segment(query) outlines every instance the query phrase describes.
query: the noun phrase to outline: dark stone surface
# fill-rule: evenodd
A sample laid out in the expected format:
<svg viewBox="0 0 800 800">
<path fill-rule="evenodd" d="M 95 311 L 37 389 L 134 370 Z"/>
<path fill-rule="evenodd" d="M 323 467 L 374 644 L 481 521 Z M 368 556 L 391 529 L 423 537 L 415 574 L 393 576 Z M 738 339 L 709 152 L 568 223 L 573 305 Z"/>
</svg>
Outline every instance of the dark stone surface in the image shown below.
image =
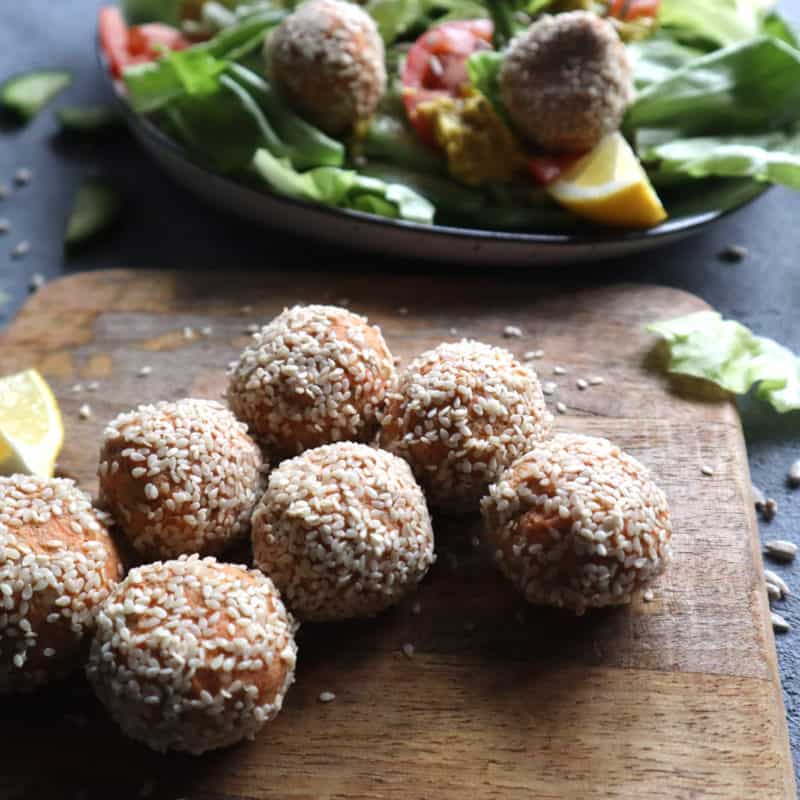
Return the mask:
<svg viewBox="0 0 800 800">
<path fill-rule="evenodd" d="M 11 233 L 0 237 L 0 290 L 11 296 L 0 308 L 0 325 L 6 324 L 27 295 L 30 278 L 36 272 L 49 278 L 68 272 L 97 268 L 149 266 L 193 268 L 222 266 L 258 269 L 281 254 L 286 264 L 301 269 L 333 267 L 390 271 L 395 265 L 312 245 L 308 242 L 257 230 L 206 208 L 162 175 L 126 135 L 96 143 L 71 142 L 59 135 L 51 107 L 25 128 L 0 119 L 0 181 L 11 186 L 14 171 L 23 165 L 34 170 L 34 182 L 0 201 L 0 215 L 11 222 Z M 720 223 L 697 238 L 657 253 L 600 265 L 558 270 L 558 277 L 656 282 L 696 293 L 722 312 L 800 353 L 798 246 L 800 242 L 800 195 L 776 188 L 749 208 Z M 97 68 L 94 41 L 95 12 L 101 0 L 28 0 L 0 5 L 0 81 L 17 72 L 58 66 L 73 70 L 76 82 L 61 99 L 66 102 L 103 102 L 107 100 Z M 800 540 L 800 492 L 790 490 L 785 479 L 789 465 L 800 456 L 800 413 L 779 416 L 762 404 L 746 401 L 741 405 L 754 483 L 780 503 L 776 520 L 762 526 L 762 537 Z M 66 257 L 61 246 L 64 223 L 80 178 L 87 174 L 109 175 L 127 197 L 127 209 L 117 229 L 79 254 Z M 790 633 L 776 637 L 796 769 L 800 761 L 800 602 L 794 597 L 776 607 L 793 625 Z M 740 264 L 724 263 L 717 254 L 732 243 L 744 245 L 750 253 Z M 800 560 L 793 566 L 770 565 L 800 592 Z M 14 245 L 25 238 L 33 248 L 27 257 L 16 261 L 9 256 Z M 783 2 L 784 12 L 800 20 L 800 0 Z M 410 261 L 396 264 L 396 269 L 429 271 L 432 267 Z M 531 292 L 539 279 L 553 273 L 530 271 Z"/>
</svg>

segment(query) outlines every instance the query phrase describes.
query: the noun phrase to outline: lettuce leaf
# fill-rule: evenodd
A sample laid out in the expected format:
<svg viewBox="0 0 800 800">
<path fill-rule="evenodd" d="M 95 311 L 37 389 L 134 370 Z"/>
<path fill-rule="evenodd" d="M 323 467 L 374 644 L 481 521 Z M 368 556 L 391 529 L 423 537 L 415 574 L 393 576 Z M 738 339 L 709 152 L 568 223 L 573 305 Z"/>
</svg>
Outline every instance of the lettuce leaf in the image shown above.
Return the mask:
<svg viewBox="0 0 800 800">
<path fill-rule="evenodd" d="M 800 361 L 791 351 L 768 338 L 756 336 L 746 327 L 732 320 L 724 320 L 718 312 L 702 311 L 687 316 L 649 325 L 647 330 L 664 337 L 671 357 L 667 368 L 671 373 L 691 376 L 708 380 L 728 391 L 742 396 L 755 386 L 757 396 L 770 404 L 780 413 L 800 409 Z"/>
<path fill-rule="evenodd" d="M 511 127 L 510 117 L 503 101 L 499 78 L 499 74 L 506 54 L 493 50 L 481 50 L 471 55 L 467 61 L 467 70 L 471 85 L 489 100 L 494 109 L 507 125 Z"/>
<path fill-rule="evenodd" d="M 335 167 L 319 167 L 303 172 L 296 171 L 287 160 L 276 158 L 266 149 L 259 149 L 254 157 L 253 166 L 257 174 L 274 190 L 287 196 L 334 207 L 361 210 L 397 219 L 429 224 L 433 222 L 435 208 L 429 201 L 408 187 L 401 184 L 387 182 L 349 170 Z"/>
<path fill-rule="evenodd" d="M 777 132 L 761 135 L 746 135 L 726 137 L 668 138 L 668 132 L 664 133 L 665 141 L 647 145 L 647 131 L 640 131 L 637 136 L 640 158 L 646 162 L 658 162 L 660 171 L 673 174 L 681 174 L 696 178 L 715 176 L 720 177 L 750 177 L 757 180 L 779 184 L 800 190 L 800 129 L 790 133 Z"/>
<path fill-rule="evenodd" d="M 680 131 L 684 136 L 753 133 L 780 129 L 800 120 L 800 52 L 779 39 L 759 37 L 750 41 L 724 48 L 694 60 L 665 79 L 644 88 L 629 111 L 625 121 L 628 128 L 667 127 Z"/>
<path fill-rule="evenodd" d="M 701 40 L 723 47 L 753 38 L 759 34 L 764 16 L 775 3 L 770 0 L 662 0 L 659 12 L 659 21 L 664 28 L 674 29 L 675 35 L 684 40 Z"/>
<path fill-rule="evenodd" d="M 675 71 L 684 67 L 704 54 L 702 50 L 682 44 L 662 31 L 645 39 L 629 43 L 626 48 L 634 69 L 634 81 L 637 89 L 641 90 L 650 85 L 663 81 L 672 76 Z"/>
</svg>

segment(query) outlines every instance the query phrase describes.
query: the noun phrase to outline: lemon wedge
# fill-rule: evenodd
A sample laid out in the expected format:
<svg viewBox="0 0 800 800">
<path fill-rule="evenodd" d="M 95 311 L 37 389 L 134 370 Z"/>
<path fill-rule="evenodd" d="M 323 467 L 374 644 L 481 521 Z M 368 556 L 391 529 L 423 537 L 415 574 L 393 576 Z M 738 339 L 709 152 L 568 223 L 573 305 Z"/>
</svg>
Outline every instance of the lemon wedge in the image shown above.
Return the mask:
<svg viewBox="0 0 800 800">
<path fill-rule="evenodd" d="M 51 477 L 63 442 L 63 424 L 58 404 L 50 388 L 38 371 L 32 369 L 0 379 L 0 475 L 9 475 L 17 473 L 33 474 L 43 477 Z"/>
<path fill-rule="evenodd" d="M 665 210 L 638 159 L 623 136 L 617 132 L 603 138 L 600 143 L 549 187 L 550 194 L 559 203 L 576 214 L 587 219 L 607 226 L 633 228 L 648 228 L 656 225 L 667 218 Z"/>
</svg>

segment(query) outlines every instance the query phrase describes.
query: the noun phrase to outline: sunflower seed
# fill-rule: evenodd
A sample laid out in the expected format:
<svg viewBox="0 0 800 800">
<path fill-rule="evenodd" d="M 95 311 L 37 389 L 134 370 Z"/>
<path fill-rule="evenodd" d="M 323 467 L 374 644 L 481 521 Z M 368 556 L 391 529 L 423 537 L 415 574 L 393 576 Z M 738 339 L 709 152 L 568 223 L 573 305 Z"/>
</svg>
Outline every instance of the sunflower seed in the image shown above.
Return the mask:
<svg viewBox="0 0 800 800">
<path fill-rule="evenodd" d="M 751 492 L 754 504 L 756 509 L 759 510 L 763 509 L 766 499 L 762 491 L 758 487 L 751 483 Z"/>
<path fill-rule="evenodd" d="M 556 375 L 566 375 L 567 373 L 567 369 L 562 366 L 558 365 L 557 365 L 553 367 L 553 373 Z"/>
<path fill-rule="evenodd" d="M 790 468 L 788 474 L 788 480 L 791 486 L 795 488 L 800 487 L 800 460 L 793 462 Z"/>
<path fill-rule="evenodd" d="M 335 693 L 328 691 L 324 691 L 319 694 L 318 698 L 320 702 L 324 703 L 328 703 L 333 701 L 336 697 Z"/>
<path fill-rule="evenodd" d="M 139 370 L 137 374 L 140 377 L 145 377 L 149 376 L 152 372 L 152 366 L 148 365 L 143 365 Z"/>
<path fill-rule="evenodd" d="M 567 408 L 566 404 L 562 402 L 558 402 L 556 405 L 556 409 L 559 414 L 563 414 L 567 413 Z"/>
<path fill-rule="evenodd" d="M 601 385 L 605 383 L 605 379 L 600 376 L 593 376 L 589 378 L 588 382 L 590 386 L 596 386 Z"/>
<path fill-rule="evenodd" d="M 703 465 L 701 468 L 701 473 L 706 476 L 710 477 L 714 475 L 714 471 L 712 467 L 708 465 Z"/>
<path fill-rule="evenodd" d="M 777 501 L 772 498 L 767 498 L 763 508 L 763 516 L 766 522 L 772 521 L 775 517 L 777 515 L 778 507 Z"/>
<path fill-rule="evenodd" d="M 504 328 L 503 333 L 504 338 L 522 338 L 523 334 L 522 330 L 518 326 L 509 325 Z"/>
<path fill-rule="evenodd" d="M 773 584 L 779 588 L 783 596 L 787 596 L 791 594 L 788 586 L 786 583 L 778 574 L 771 570 L 765 568 L 764 573 L 766 581 Z"/>
<path fill-rule="evenodd" d="M 543 394 L 549 396 L 554 394 L 558 390 L 558 385 L 554 382 L 549 381 L 544 383 L 542 387 Z"/>
<path fill-rule="evenodd" d="M 405 643 L 402 647 L 402 651 L 405 656 L 410 659 L 414 657 L 415 651 L 414 645 L 410 643 Z"/>
<path fill-rule="evenodd" d="M 784 561 L 792 561 L 797 554 L 798 546 L 793 542 L 785 540 L 772 540 L 765 543 L 765 552 L 770 556 L 776 559 Z"/>
<path fill-rule="evenodd" d="M 85 420 L 89 419 L 92 415 L 92 411 L 90 406 L 87 404 L 85 404 L 80 407 L 78 412 L 80 419 Z"/>
<path fill-rule="evenodd" d="M 576 385 L 578 389 L 582 391 L 587 389 L 589 385 L 587 381 L 586 380 L 581 378 L 576 381 Z"/>
<path fill-rule="evenodd" d="M 784 633 L 789 631 L 790 627 L 789 623 L 780 615 L 773 611 L 771 614 L 771 619 L 773 630 L 779 633 Z"/>
</svg>

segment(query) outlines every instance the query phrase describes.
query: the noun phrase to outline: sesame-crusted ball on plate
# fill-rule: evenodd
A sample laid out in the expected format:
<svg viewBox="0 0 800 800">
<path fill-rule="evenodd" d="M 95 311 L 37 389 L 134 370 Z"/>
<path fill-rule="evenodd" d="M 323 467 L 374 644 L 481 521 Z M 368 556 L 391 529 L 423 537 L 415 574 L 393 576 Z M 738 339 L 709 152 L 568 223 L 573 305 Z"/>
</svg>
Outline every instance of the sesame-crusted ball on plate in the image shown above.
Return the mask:
<svg viewBox="0 0 800 800">
<path fill-rule="evenodd" d="M 270 476 L 268 487 L 253 516 L 252 531 L 255 564 L 274 580 L 289 607 L 299 618 L 313 622 L 373 616 L 399 601 L 423 579 L 434 559 L 433 533 L 425 499 L 407 464 L 389 453 L 360 444 L 347 442 L 319 447 L 281 464 Z"/>
<path fill-rule="evenodd" d="M 671 522 L 665 494 L 653 483 L 646 467 L 606 439 L 567 433 L 556 435 L 514 463 L 492 487 L 482 503 L 487 538 L 503 571 L 531 603 L 563 607 L 581 613 L 587 608 L 623 604 L 662 571 L 670 559 Z"/>
<path fill-rule="evenodd" d="M 323 130 L 337 136 L 347 133 L 360 120 L 368 118 L 376 108 L 386 89 L 386 73 L 383 43 L 373 19 L 356 4 L 339 0 L 310 0 L 301 5 L 278 26 L 267 41 L 266 54 L 268 68 L 278 87 L 297 111 Z"/>
<path fill-rule="evenodd" d="M 107 531 L 105 515 L 95 510 L 88 498 L 71 480 L 18 476 L 0 477 L 0 692 L 30 689 L 64 676 L 81 664 L 89 636 L 93 631 L 97 609 L 122 575 L 122 566 L 114 544 Z"/>
<path fill-rule="evenodd" d="M 289 457 L 316 446 L 342 440 L 369 441 L 378 427 L 377 415 L 396 380 L 393 358 L 377 326 L 370 326 L 365 318 L 337 306 L 298 306 L 285 310 L 257 333 L 232 369 L 227 397 L 231 408 L 270 452 L 278 457 Z"/>
<path fill-rule="evenodd" d="M 551 432 L 552 416 L 546 409 L 540 384 L 534 371 L 523 366 L 507 350 L 472 341 L 465 340 L 458 343 L 446 343 L 417 357 L 401 377 L 398 391 L 391 396 L 383 416 L 379 439 L 381 446 L 408 461 L 432 506 L 455 512 L 477 512 L 481 498 L 489 485 L 509 465 Z"/>
<path fill-rule="evenodd" d="M 200 399 L 183 400 L 141 406 L 114 419 L 104 431 L 98 472 L 101 502 L 108 508 L 137 552 L 146 559 L 167 558 L 189 553 L 216 554 L 248 533 L 250 514 L 264 487 L 264 464 L 260 450 L 247 433 L 247 427 L 219 403 Z"/>
<path fill-rule="evenodd" d="M 126 735 L 160 752 L 175 750 L 198 754 L 252 737 L 280 711 L 287 691 L 293 681 L 297 650 L 294 638 L 296 627 L 272 582 L 257 571 L 194 555 L 134 568 L 107 599 L 99 614 L 86 672 L 96 694 Z"/>
<path fill-rule="evenodd" d="M 634 95 L 632 69 L 624 46 L 610 22 L 591 12 L 575 11 L 540 18 L 513 40 L 500 72 L 500 83 L 504 102 L 515 126 L 530 142 L 548 151 L 582 154 L 594 148 L 604 136 L 617 130 Z"/>
</svg>

